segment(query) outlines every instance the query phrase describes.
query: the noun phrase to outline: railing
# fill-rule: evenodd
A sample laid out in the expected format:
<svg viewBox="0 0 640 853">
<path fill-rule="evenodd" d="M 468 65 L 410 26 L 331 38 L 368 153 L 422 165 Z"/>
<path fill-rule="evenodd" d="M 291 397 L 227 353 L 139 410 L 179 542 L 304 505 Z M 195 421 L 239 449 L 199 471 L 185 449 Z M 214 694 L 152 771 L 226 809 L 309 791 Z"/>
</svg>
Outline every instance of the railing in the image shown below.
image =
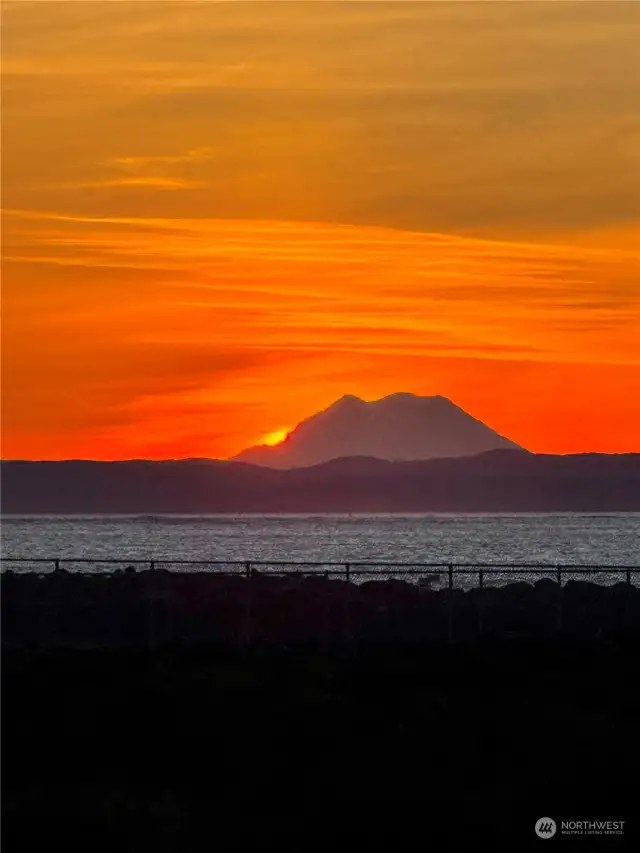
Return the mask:
<svg viewBox="0 0 640 853">
<path fill-rule="evenodd" d="M 351 562 L 309 561 L 265 561 L 154 559 L 86 558 L 46 558 L 0 557 L 0 567 L 6 572 L 14 563 L 20 566 L 31 565 L 54 571 L 61 571 L 67 567 L 86 566 L 107 566 L 113 571 L 123 567 L 151 571 L 187 567 L 186 571 L 204 571 L 222 575 L 269 576 L 314 576 L 328 578 L 342 578 L 347 581 L 368 577 L 384 579 L 402 577 L 409 581 L 415 579 L 434 583 L 443 578 L 449 588 L 454 588 L 456 576 L 476 576 L 479 588 L 483 587 L 488 576 L 523 576 L 553 577 L 560 586 L 568 575 L 595 576 L 618 576 L 631 585 L 640 571 L 640 565 L 606 565 L 555 563 L 469 563 L 448 562 L 396 563 L 380 561 Z"/>
<path fill-rule="evenodd" d="M 447 621 L 446 637 L 452 642 L 455 632 L 457 590 L 465 586 L 457 583 L 462 576 L 477 578 L 476 589 L 483 590 L 486 581 L 493 577 L 507 577 L 511 582 L 525 578 L 554 577 L 557 592 L 552 597 L 555 609 L 555 632 L 562 632 L 564 601 L 563 583 L 569 575 L 603 579 L 609 584 L 617 578 L 625 581 L 630 591 L 639 587 L 640 565 L 602 565 L 529 563 L 523 564 L 455 563 L 313 562 L 184 560 L 69 558 L 24 558 L 0 557 L 0 567 L 6 572 L 13 564 L 23 567 L 20 575 L 33 574 L 33 566 L 39 578 L 46 576 L 38 569 L 43 568 L 48 576 L 65 575 L 65 567 L 87 566 L 94 570 L 89 572 L 73 571 L 72 575 L 103 576 L 111 573 L 96 571 L 96 567 L 107 566 L 113 571 L 125 567 L 134 572 L 140 571 L 150 579 L 162 569 L 181 567 L 182 571 L 170 572 L 171 576 L 202 573 L 248 579 L 243 594 L 245 605 L 244 644 L 253 642 L 253 603 L 260 598 L 259 579 L 285 577 L 338 579 L 355 582 L 368 578 L 387 580 L 393 578 L 416 582 L 419 586 L 436 589 L 443 597 Z M 161 582 L 157 589 L 141 587 L 134 596 L 145 606 L 149 648 L 156 647 L 158 608 L 165 611 L 164 617 L 170 625 L 174 619 L 172 597 Z M 27 626 L 38 619 L 38 611 L 50 612 L 54 619 L 51 637 L 56 635 L 65 606 L 61 599 L 40 600 L 37 589 L 32 589 L 18 595 L 18 607 L 35 608 L 30 619 L 20 623 Z M 482 593 L 475 596 L 478 635 L 483 637 L 488 596 Z M 345 589 L 345 632 L 350 632 L 349 604 L 353 588 L 348 582 Z M 95 602 L 82 599 L 73 602 L 72 608 L 85 607 L 89 612 L 102 598 L 102 591 L 96 590 L 100 594 Z M 622 619 L 628 628 L 631 617 L 628 602 Z M 311 594 L 326 597 L 321 587 Z M 390 588 L 387 594 L 393 598 Z"/>
</svg>

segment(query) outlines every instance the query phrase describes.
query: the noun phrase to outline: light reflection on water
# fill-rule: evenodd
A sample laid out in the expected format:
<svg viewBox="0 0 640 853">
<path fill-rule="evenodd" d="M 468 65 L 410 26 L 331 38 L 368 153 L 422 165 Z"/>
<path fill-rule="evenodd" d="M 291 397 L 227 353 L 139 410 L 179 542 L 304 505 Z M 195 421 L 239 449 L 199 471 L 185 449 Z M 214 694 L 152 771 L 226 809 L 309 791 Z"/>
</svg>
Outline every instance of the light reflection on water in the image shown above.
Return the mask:
<svg viewBox="0 0 640 853">
<path fill-rule="evenodd" d="M 175 560 L 318 562 L 427 563 L 559 563 L 596 565 L 638 565 L 640 561 L 640 513 L 598 515 L 568 514 L 405 515 L 153 516 L 3 516 L 1 533 L 3 558 Z M 84 570 L 105 571 L 114 567 L 106 565 L 76 567 Z M 19 565 L 3 563 L 4 568 L 19 569 Z M 34 568 L 34 564 L 22 565 L 22 569 Z M 609 577 L 609 582 L 625 578 Z"/>
</svg>

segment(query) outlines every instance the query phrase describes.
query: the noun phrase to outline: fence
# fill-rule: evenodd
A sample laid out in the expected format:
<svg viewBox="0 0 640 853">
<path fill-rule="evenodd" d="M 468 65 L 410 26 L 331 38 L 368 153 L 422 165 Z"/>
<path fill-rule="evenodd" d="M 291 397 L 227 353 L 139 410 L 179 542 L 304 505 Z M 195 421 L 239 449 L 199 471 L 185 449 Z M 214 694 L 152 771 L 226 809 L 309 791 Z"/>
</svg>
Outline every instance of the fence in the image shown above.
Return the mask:
<svg viewBox="0 0 640 853">
<path fill-rule="evenodd" d="M 111 571 L 130 567 L 139 571 L 173 570 L 177 565 L 183 571 L 205 571 L 223 575 L 316 576 L 356 581 L 360 578 L 402 578 L 408 581 L 434 583 L 443 579 L 449 588 L 454 588 L 456 577 L 475 577 L 480 589 L 491 576 L 519 579 L 523 577 L 553 577 L 560 586 L 570 576 L 585 576 L 590 579 L 623 579 L 631 586 L 640 574 L 640 565 L 615 565 L 528 563 L 484 563 L 430 562 L 420 563 L 307 561 L 303 562 L 193 560 L 90 558 L 32 558 L 0 557 L 0 565 L 5 572 L 13 565 L 55 571 L 79 566 L 108 567 Z"/>
<path fill-rule="evenodd" d="M 241 643 L 255 643 L 255 611 L 264 603 L 259 581 L 263 579 L 290 578 L 338 579 L 347 582 L 338 596 L 343 605 L 344 627 L 340 629 L 343 636 L 351 636 L 350 605 L 357 586 L 364 580 L 401 580 L 438 593 L 442 615 L 446 620 L 445 635 L 450 642 L 459 631 L 457 595 L 470 586 L 460 580 L 472 578 L 474 616 L 476 636 L 484 636 L 487 618 L 492 609 L 490 590 L 497 580 L 515 581 L 527 579 L 553 578 L 556 587 L 547 587 L 544 597 L 552 609 L 553 631 L 563 631 L 564 585 L 567 579 L 579 577 L 604 581 L 603 587 L 622 580 L 627 590 L 621 624 L 626 631 L 638 617 L 631 614 L 638 608 L 631 600 L 640 584 L 640 566 L 616 565 L 540 564 L 503 564 L 346 562 L 342 563 L 314 562 L 294 563 L 258 561 L 152 560 L 25 558 L 1 557 L 0 565 L 5 571 L 12 566 L 22 567 L 22 572 L 10 575 L 21 585 L 18 576 L 72 578 L 106 577 L 125 567 L 143 583 L 134 595 L 144 609 L 146 641 L 151 649 L 156 646 L 161 633 L 171 637 L 176 605 L 169 590 L 174 580 L 190 577 L 195 581 L 199 575 L 243 578 Z M 107 590 L 96 589 L 89 599 L 76 600 L 65 582 L 56 594 L 57 583 L 49 591 L 54 597 L 44 601 L 35 586 L 3 596 L 3 612 L 9 598 L 8 609 L 17 608 L 13 622 L 19 634 L 29 629 L 25 625 L 34 619 L 37 623 L 43 615 L 53 623 L 44 630 L 45 644 L 58 636 L 64 613 L 70 616 L 70 609 L 84 607 L 90 613 L 95 606 L 108 606 L 102 596 Z M 328 626 L 332 590 L 321 586 L 309 592 L 310 600 L 323 602 L 325 627 L 321 631 L 326 640 L 331 632 Z M 386 605 L 395 606 L 397 589 L 390 588 L 387 593 L 381 590 Z M 114 627 L 118 621 L 116 603 L 112 619 Z M 106 566 L 110 572 L 95 571 Z M 89 571 L 79 571 L 77 567 L 87 567 Z M 65 568 L 76 569 L 67 574 Z"/>
</svg>

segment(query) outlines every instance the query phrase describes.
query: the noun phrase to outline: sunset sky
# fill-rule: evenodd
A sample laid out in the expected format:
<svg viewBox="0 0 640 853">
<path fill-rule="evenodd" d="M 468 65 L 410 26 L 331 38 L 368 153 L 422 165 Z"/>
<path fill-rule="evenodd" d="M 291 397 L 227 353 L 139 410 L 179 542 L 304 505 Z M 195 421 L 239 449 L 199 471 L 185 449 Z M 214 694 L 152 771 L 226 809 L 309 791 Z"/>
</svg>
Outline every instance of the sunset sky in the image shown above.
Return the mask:
<svg viewBox="0 0 640 853">
<path fill-rule="evenodd" d="M 640 2 L 564 2 L 398 2 L 196 2 L 198 1 L 2 2 L 2 457 L 44 459 L 230 456 L 277 430 L 286 429 L 347 393 L 371 400 L 398 391 L 443 395 L 531 451 L 640 451 Z"/>
</svg>

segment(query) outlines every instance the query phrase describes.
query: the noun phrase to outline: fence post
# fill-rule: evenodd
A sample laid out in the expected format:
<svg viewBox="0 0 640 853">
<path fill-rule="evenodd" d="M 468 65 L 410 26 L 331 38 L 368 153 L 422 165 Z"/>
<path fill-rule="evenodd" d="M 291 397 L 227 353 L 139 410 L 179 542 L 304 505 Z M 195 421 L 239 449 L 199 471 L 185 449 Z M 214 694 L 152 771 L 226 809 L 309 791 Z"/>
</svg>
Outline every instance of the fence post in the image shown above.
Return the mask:
<svg viewBox="0 0 640 853">
<path fill-rule="evenodd" d="M 477 615 L 478 621 L 477 628 L 479 637 L 483 635 L 484 611 L 484 595 L 483 591 L 484 583 L 484 574 L 483 570 L 479 570 L 478 577 L 479 577 L 478 606 Z"/>
<path fill-rule="evenodd" d="M 448 569 L 448 642 L 453 642 L 453 566 L 449 564 Z"/>
<path fill-rule="evenodd" d="M 350 564 L 346 562 L 345 567 L 345 571 L 346 581 L 350 583 Z"/>
<path fill-rule="evenodd" d="M 243 644 L 247 646 L 251 645 L 253 637 L 252 632 L 252 594 L 251 571 L 251 561 L 245 562 L 246 580 L 245 616 L 244 620 L 243 639 Z"/>
<path fill-rule="evenodd" d="M 353 641 L 353 636 L 351 616 L 351 603 L 352 589 L 350 583 L 347 578 L 347 587 L 344 602 L 344 616 L 345 634 L 347 642 L 351 645 Z"/>
<path fill-rule="evenodd" d="M 562 611 L 563 607 L 562 570 L 559 566 L 557 569 L 557 601 L 556 624 L 556 633 L 561 633 L 562 629 L 563 615 Z"/>
<path fill-rule="evenodd" d="M 627 570 L 626 575 L 626 581 L 629 586 L 631 586 L 632 581 L 631 580 L 631 571 L 629 570 Z"/>
<path fill-rule="evenodd" d="M 59 571 L 60 569 L 60 561 L 59 559 L 55 559 L 54 564 L 54 569 L 55 571 Z"/>
<path fill-rule="evenodd" d="M 150 570 L 153 572 L 155 569 L 155 562 L 156 561 L 152 560 L 150 562 Z"/>
<path fill-rule="evenodd" d="M 326 589 L 322 591 L 323 603 L 323 638 L 325 649 L 329 644 L 330 635 L 329 604 L 329 597 L 328 592 Z"/>
</svg>

